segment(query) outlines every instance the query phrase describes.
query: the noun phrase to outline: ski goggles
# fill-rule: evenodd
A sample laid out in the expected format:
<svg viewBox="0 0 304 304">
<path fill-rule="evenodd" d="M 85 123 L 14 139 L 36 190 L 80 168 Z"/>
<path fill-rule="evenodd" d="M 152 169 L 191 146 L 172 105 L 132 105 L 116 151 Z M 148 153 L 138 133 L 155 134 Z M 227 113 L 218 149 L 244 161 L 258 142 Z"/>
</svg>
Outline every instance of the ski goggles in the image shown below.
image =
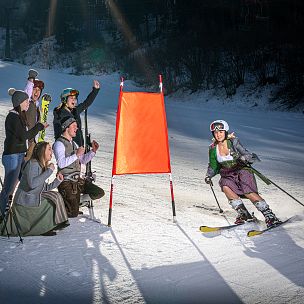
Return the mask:
<svg viewBox="0 0 304 304">
<path fill-rule="evenodd" d="M 68 96 L 78 96 L 79 95 L 79 91 L 77 90 L 71 90 L 68 94 Z"/>
<path fill-rule="evenodd" d="M 213 132 L 217 130 L 218 131 L 225 131 L 225 127 L 223 123 L 217 122 L 216 123 L 212 123 L 210 126 L 211 133 L 212 132 Z"/>
</svg>

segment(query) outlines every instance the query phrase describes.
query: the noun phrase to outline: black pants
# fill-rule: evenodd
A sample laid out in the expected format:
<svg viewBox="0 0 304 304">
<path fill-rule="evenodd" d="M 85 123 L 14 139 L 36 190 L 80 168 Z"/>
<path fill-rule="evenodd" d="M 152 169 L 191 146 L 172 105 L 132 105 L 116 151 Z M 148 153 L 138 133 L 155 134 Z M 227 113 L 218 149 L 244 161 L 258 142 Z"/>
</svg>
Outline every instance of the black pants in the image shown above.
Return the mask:
<svg viewBox="0 0 304 304">
<path fill-rule="evenodd" d="M 79 178 L 77 182 L 66 180 L 61 183 L 58 187 L 58 191 L 63 197 L 68 217 L 77 217 L 79 212 L 80 194 L 88 194 L 92 200 L 96 200 L 106 195 L 103 189 L 95 185 L 90 181 Z"/>
</svg>

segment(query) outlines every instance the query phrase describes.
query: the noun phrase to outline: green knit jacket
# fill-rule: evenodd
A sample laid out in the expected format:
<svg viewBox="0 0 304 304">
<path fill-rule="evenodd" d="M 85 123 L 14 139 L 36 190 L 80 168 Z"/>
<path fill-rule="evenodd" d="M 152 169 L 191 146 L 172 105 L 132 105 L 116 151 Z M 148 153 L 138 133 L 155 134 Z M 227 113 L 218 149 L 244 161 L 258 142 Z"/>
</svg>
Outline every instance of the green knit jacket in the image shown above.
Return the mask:
<svg viewBox="0 0 304 304">
<path fill-rule="evenodd" d="M 256 156 L 243 147 L 237 137 L 231 139 L 227 139 L 227 144 L 231 154 L 233 158 L 233 160 L 231 160 L 220 163 L 217 160 L 216 147 L 216 143 L 212 143 L 209 147 L 209 163 L 207 173 L 206 175 L 210 177 L 217 175 L 222 167 L 226 168 L 230 168 L 236 165 L 241 162 L 245 162 L 252 163 L 256 160 Z"/>
</svg>

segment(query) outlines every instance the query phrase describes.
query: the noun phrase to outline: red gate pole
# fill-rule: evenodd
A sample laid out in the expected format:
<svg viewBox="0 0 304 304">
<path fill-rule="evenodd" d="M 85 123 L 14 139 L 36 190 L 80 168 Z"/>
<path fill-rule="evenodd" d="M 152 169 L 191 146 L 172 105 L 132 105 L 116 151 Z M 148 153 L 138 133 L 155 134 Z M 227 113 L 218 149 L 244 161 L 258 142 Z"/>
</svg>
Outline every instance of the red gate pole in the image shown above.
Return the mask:
<svg viewBox="0 0 304 304">
<path fill-rule="evenodd" d="M 175 204 L 174 197 L 173 186 L 172 175 L 173 174 L 169 173 L 170 183 L 170 188 L 171 196 L 172 206 L 173 218 L 173 222 L 176 223 L 176 217 Z"/>
<path fill-rule="evenodd" d="M 111 227 L 111 221 L 112 213 L 113 197 L 114 179 L 113 181 L 114 177 L 112 174 L 111 181 L 110 197 L 109 207 L 108 222 L 108 226 Z"/>
<path fill-rule="evenodd" d="M 160 92 L 163 93 L 163 85 L 162 80 L 162 76 L 160 73 L 159 78 L 159 84 Z"/>
<path fill-rule="evenodd" d="M 172 175 L 173 174 L 169 173 L 170 183 L 170 187 L 171 199 L 172 205 L 173 219 L 174 224 L 176 221 L 176 217 L 175 204 L 174 197 L 173 184 Z M 163 87 L 162 76 L 160 73 L 159 78 L 159 88 L 161 93 L 163 94 Z"/>
<path fill-rule="evenodd" d="M 114 163 L 114 158 L 113 161 L 112 173 L 111 182 L 110 197 L 109 206 L 108 223 L 109 228 L 111 225 L 112 210 L 113 202 L 113 197 L 114 179 L 113 171 Z M 124 79 L 122 76 L 120 79 L 120 93 L 122 93 L 124 84 Z"/>
<path fill-rule="evenodd" d="M 122 92 L 124 84 L 124 78 L 122 77 L 120 77 L 120 82 L 121 80 L 120 85 L 120 92 Z"/>
</svg>

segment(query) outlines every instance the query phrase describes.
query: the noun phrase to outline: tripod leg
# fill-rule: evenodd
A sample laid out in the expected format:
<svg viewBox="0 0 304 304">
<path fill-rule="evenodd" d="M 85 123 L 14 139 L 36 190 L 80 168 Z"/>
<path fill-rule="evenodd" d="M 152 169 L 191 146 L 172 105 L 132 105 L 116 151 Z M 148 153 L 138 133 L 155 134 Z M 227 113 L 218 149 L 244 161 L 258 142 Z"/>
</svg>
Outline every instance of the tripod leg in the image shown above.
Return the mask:
<svg viewBox="0 0 304 304">
<path fill-rule="evenodd" d="M 8 239 L 9 237 L 9 233 L 7 227 L 7 226 L 8 211 L 10 210 L 8 210 L 6 214 L 6 212 L 2 213 L 1 209 L 0 211 L 1 215 L 3 219 L 4 225 L 1 231 L 1 235 L 3 235 L 5 229 L 6 231 Z M 1 177 L 0 178 L 0 183 L 3 190 L 4 184 Z"/>
<path fill-rule="evenodd" d="M 3 214 L 1 210 L 0 210 L 2 218 L 3 218 L 3 223 L 4 225 L 1 231 L 1 235 L 3 235 L 4 231 L 5 230 L 6 230 L 7 236 L 9 239 L 9 235 L 7 227 L 7 222 L 6 218 L 7 218 L 6 214 Z"/>
<path fill-rule="evenodd" d="M 23 243 L 23 240 L 20 233 L 21 228 L 15 214 L 14 213 L 12 209 L 13 199 L 12 195 L 10 195 L 9 200 L 9 209 L 5 216 L 4 217 L 4 226 L 2 229 L 1 234 L 3 234 L 4 230 L 6 230 L 8 238 L 9 238 L 9 235 L 7 227 L 8 221 L 10 215 L 10 224 L 12 228 L 12 222 L 14 221 L 17 232 L 17 233 L 19 237 L 20 242 Z"/>
</svg>

